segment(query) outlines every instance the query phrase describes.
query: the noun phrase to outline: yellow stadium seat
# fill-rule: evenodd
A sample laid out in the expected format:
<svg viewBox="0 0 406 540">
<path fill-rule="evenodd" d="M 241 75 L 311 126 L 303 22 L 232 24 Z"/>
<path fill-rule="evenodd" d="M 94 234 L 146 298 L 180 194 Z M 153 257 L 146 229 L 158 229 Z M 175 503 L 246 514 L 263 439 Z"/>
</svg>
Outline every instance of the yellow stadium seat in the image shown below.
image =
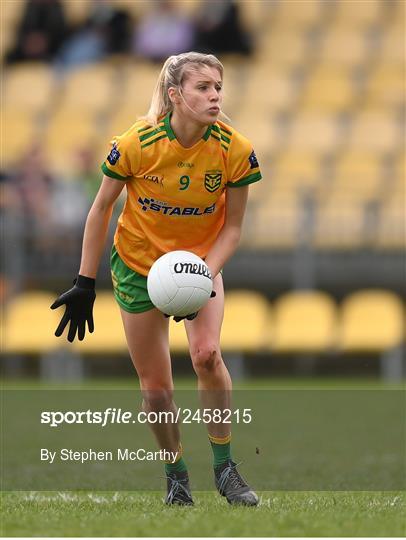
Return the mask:
<svg viewBox="0 0 406 540">
<path fill-rule="evenodd" d="M 100 63 L 77 68 L 69 72 L 66 77 L 61 93 L 61 97 L 60 108 L 76 110 L 80 112 L 92 113 L 96 114 L 106 112 L 112 104 L 116 105 L 116 100 L 114 82 L 114 72 L 111 64 L 107 63 Z"/>
<path fill-rule="evenodd" d="M 273 21 L 273 26 L 281 28 L 305 28 L 319 23 L 323 14 L 324 2 L 317 0 L 306 0 L 305 2 L 301 0 L 290 0 L 286 2 L 278 2 L 277 12 Z"/>
<path fill-rule="evenodd" d="M 382 38 L 378 55 L 378 60 L 382 61 L 390 65 L 396 65 L 399 69 L 403 70 L 406 58 L 405 43 L 404 39 L 405 29 L 405 14 L 403 14 L 403 18 L 396 20 L 394 25 L 388 25 L 385 29 Z"/>
<path fill-rule="evenodd" d="M 315 112 L 304 111 L 295 115 L 292 121 L 288 135 L 289 141 L 289 148 L 296 151 L 322 153 L 327 153 L 335 150 L 341 141 L 340 129 L 334 116 L 322 114 Z"/>
<path fill-rule="evenodd" d="M 139 62 L 127 65 L 127 72 L 120 85 L 120 102 L 132 107 L 139 116 L 145 115 L 149 108 L 151 101 L 151 97 L 155 87 L 160 70 L 160 66 Z"/>
<path fill-rule="evenodd" d="M 321 167 L 321 155 L 316 152 L 286 149 L 273 160 L 272 171 L 272 175 L 275 176 L 288 177 L 294 175 L 306 177 L 313 177 L 317 178 L 319 176 Z"/>
<path fill-rule="evenodd" d="M 302 93 L 301 107 L 307 110 L 312 110 L 332 113 L 346 111 L 350 109 L 354 105 L 356 94 L 356 89 L 350 75 L 348 69 L 337 67 L 330 63 L 320 65 L 308 74 L 308 78 L 304 85 Z"/>
<path fill-rule="evenodd" d="M 404 23 L 406 15 L 406 4 L 402 0 L 398 0 L 395 2 L 391 3 L 392 11 L 392 21 L 396 24 L 402 26 L 404 25 Z"/>
<path fill-rule="evenodd" d="M 323 292 L 311 291 L 297 291 L 285 294 L 274 303 L 274 333 L 272 345 L 272 350 L 277 353 L 320 353 L 327 352 L 335 346 L 336 334 L 336 307 L 332 298 Z"/>
<path fill-rule="evenodd" d="M 260 34 L 266 30 L 269 23 L 269 20 L 273 13 L 273 5 L 269 2 L 247 2 L 244 0 L 237 0 L 240 18 L 244 26 L 251 31 Z M 188 4 L 188 0 L 182 4 Z"/>
<path fill-rule="evenodd" d="M 381 204 L 378 214 L 376 234 L 374 238 L 374 246 L 380 249 L 395 250 L 405 250 L 406 246 L 406 220 L 404 191 L 404 187 L 395 192 L 396 196 Z"/>
<path fill-rule="evenodd" d="M 399 196 L 399 199 L 404 201 L 405 200 L 401 198 L 405 196 L 406 190 L 406 177 L 405 173 L 396 175 L 396 173 L 395 172 L 395 177 L 393 183 L 393 188 L 394 192 L 393 195 L 398 196 Z"/>
<path fill-rule="evenodd" d="M 252 246 L 252 238 L 256 235 L 255 224 L 255 217 L 257 213 L 257 208 L 264 196 L 263 190 L 258 186 L 259 183 L 255 183 L 258 185 L 253 190 L 250 194 L 248 201 L 244 219 L 244 226 L 243 226 L 240 240 L 240 244 L 241 248 L 246 248 L 250 249 Z"/>
<path fill-rule="evenodd" d="M 76 163 L 76 157 L 79 151 L 87 147 L 99 148 L 102 144 L 107 153 L 109 140 L 109 136 L 103 134 L 98 127 L 95 117 L 90 113 L 73 109 L 63 109 L 52 117 L 46 131 L 45 138 L 45 142 L 48 156 L 48 160 L 52 169 L 57 172 L 66 173 L 75 171 Z"/>
<path fill-rule="evenodd" d="M 365 94 L 365 99 L 368 105 L 376 108 L 380 106 L 384 108 L 387 107 L 401 107 L 405 100 L 406 88 L 404 73 L 404 64 L 395 65 L 383 63 L 379 65 L 370 75 L 366 83 Z"/>
<path fill-rule="evenodd" d="M 382 153 L 396 152 L 400 147 L 402 143 L 402 131 L 395 115 L 382 112 L 370 112 L 366 111 L 360 113 L 355 116 L 348 138 L 348 146 L 354 150 L 372 152 Z"/>
<path fill-rule="evenodd" d="M 13 0 L 11 1 L 1 1 L 1 16 L 2 30 L 3 32 L 3 27 L 11 27 L 15 32 L 16 26 L 20 20 L 27 0 Z"/>
<path fill-rule="evenodd" d="M 406 153 L 403 151 L 401 151 L 395 161 L 395 173 L 399 179 L 400 180 L 405 181 L 406 177 Z"/>
<path fill-rule="evenodd" d="M 263 197 L 267 196 L 272 197 L 280 197 L 285 198 L 285 195 L 297 197 L 302 197 L 317 192 L 318 186 L 323 179 L 321 164 L 320 162 L 316 164 L 317 159 L 314 155 L 315 160 L 313 163 L 313 157 L 310 153 L 307 161 L 304 153 L 288 152 L 283 153 L 283 162 L 275 161 L 275 166 L 272 159 L 269 165 L 271 172 L 271 181 L 262 187 Z M 289 166 L 288 161 L 284 162 L 284 157 L 290 155 L 298 157 L 296 164 L 292 161 L 292 167 Z M 303 169 L 300 168 L 300 158 L 303 157 Z"/>
<path fill-rule="evenodd" d="M 266 32 L 262 37 L 261 46 L 258 52 L 258 60 L 269 69 L 275 68 L 284 69 L 291 69 L 295 67 L 305 65 L 309 54 L 310 46 L 305 32 L 299 29 L 291 29 L 284 27 L 276 28 L 271 32 Z M 264 85 L 269 90 L 268 85 Z"/>
<path fill-rule="evenodd" d="M 23 160 L 25 154 L 33 145 L 39 134 L 33 115 L 27 112 L 4 108 L 1 114 L 1 125 L 2 129 L 1 146 L 1 165 L 5 168 L 12 168 Z"/>
<path fill-rule="evenodd" d="M 16 354 L 40 354 L 48 352 L 61 346 L 60 340 L 53 335 L 60 321 L 60 313 L 49 309 L 56 297 L 51 293 L 39 291 L 23 292 L 11 300 L 4 310 L 4 338 L 2 346 L 3 353 Z"/>
<path fill-rule="evenodd" d="M 244 352 L 260 350 L 266 343 L 266 335 L 269 313 L 269 305 L 265 298 L 261 295 L 257 293 L 249 291 L 233 291 L 225 295 L 225 312 L 221 336 L 221 344 L 223 352 Z M 186 332 L 183 324 L 174 322 L 171 317 L 169 333 L 171 352 L 178 353 L 188 353 L 189 349 Z"/>
<path fill-rule="evenodd" d="M 114 115 L 111 116 L 109 124 L 106 130 L 107 137 L 106 142 L 112 139 L 114 136 L 122 134 L 130 128 L 138 119 L 138 118 L 146 113 L 146 111 L 141 111 L 139 107 L 134 106 L 131 104 L 124 104 L 122 107 L 115 111 L 114 110 Z"/>
<path fill-rule="evenodd" d="M 225 298 L 225 310 L 221 336 L 221 348 L 224 353 L 231 352 L 257 352 L 263 349 L 269 341 L 269 333 L 271 332 L 270 319 L 270 305 L 264 296 L 256 292 L 244 290 L 239 290 L 226 293 Z M 170 326 L 170 344 L 171 352 L 176 353 L 188 353 L 189 347 L 184 324 L 174 322 L 171 317 Z"/>
<path fill-rule="evenodd" d="M 391 18 L 391 22 L 392 26 L 399 28 L 399 27 L 404 28 L 404 24 L 406 16 L 406 6 L 405 2 L 401 0 L 397 0 L 396 2 L 391 3 L 392 11 Z"/>
<path fill-rule="evenodd" d="M 381 201 L 384 204 L 395 206 L 397 205 L 406 204 L 405 198 L 406 190 L 406 175 L 400 171 L 396 171 L 396 168 L 392 175 L 388 175 L 386 179 L 385 187 L 385 191 L 382 196 Z"/>
<path fill-rule="evenodd" d="M 381 176 L 383 163 L 381 157 L 372 152 L 359 151 L 350 149 L 337 157 L 335 164 L 335 173 L 339 176 L 343 176 L 347 175 L 353 178 L 354 183 L 356 183 L 359 176 L 377 177 Z"/>
<path fill-rule="evenodd" d="M 301 228 L 301 212 L 296 193 L 291 190 L 286 190 L 282 192 L 271 193 L 269 198 L 265 198 L 258 207 L 255 214 L 252 218 L 253 230 L 249 244 L 251 248 L 264 249 L 272 248 L 281 249 L 291 249 L 295 247 L 298 241 Z"/>
<path fill-rule="evenodd" d="M 153 92 L 162 66 L 138 59 L 124 57 L 117 61 L 111 59 L 110 65 L 115 67 L 116 91 L 119 87 L 120 100 L 115 100 L 115 107 L 111 111 L 111 116 L 113 116 L 123 108 L 131 110 L 133 115 L 138 116 L 145 115 L 149 109 L 151 98 Z"/>
<path fill-rule="evenodd" d="M 223 92 L 222 90 L 223 98 L 222 109 L 225 113 L 233 118 L 235 110 L 239 110 L 243 105 L 241 98 L 241 94 L 233 92 L 233 88 L 238 84 L 241 89 L 241 82 L 244 88 L 252 72 L 246 61 L 238 60 L 230 54 L 221 59 L 224 67 L 223 84 Z M 244 100 L 244 104 L 246 104 L 246 100 Z"/>
<path fill-rule="evenodd" d="M 267 345 L 272 339 L 271 308 L 267 299 L 261 294 L 253 291 L 245 290 L 234 290 L 226 293 L 225 300 L 225 305 L 224 318 L 221 336 L 221 347 L 224 352 L 259 352 L 265 349 Z"/>
<path fill-rule="evenodd" d="M 251 142 L 254 148 L 259 161 L 262 165 L 271 153 L 276 151 L 280 146 L 283 140 L 283 136 L 276 122 L 271 118 L 265 118 L 263 116 L 257 116 L 257 111 L 243 111 L 242 114 L 233 117 L 233 125 L 236 129 L 241 131 Z"/>
<path fill-rule="evenodd" d="M 118 305 L 115 300 L 112 292 L 103 291 L 98 292 L 94 306 L 94 321 L 95 329 L 93 334 L 87 333 L 85 339 L 81 342 L 75 340 L 74 345 L 75 350 L 84 354 L 125 354 L 127 351 L 127 347 L 125 335 Z"/>
<path fill-rule="evenodd" d="M 55 82 L 51 68 L 47 64 L 33 63 L 16 65 L 8 68 L 5 72 L 3 87 L 3 105 L 12 110 L 12 108 L 29 113 L 38 113 L 45 112 L 51 105 L 55 90 Z"/>
<path fill-rule="evenodd" d="M 11 26 L 5 25 L 2 20 L 2 28 L 0 34 L 0 60 L 3 61 L 5 54 L 11 49 L 14 44 L 15 34 L 15 29 Z"/>
<path fill-rule="evenodd" d="M 357 249 L 362 246 L 365 240 L 365 209 L 362 203 L 350 196 L 343 199 L 345 200 L 339 200 L 335 197 L 330 198 L 328 203 L 320 202 L 316 210 L 313 237 L 313 244 L 315 248 L 323 250 L 335 249 L 352 250 Z"/>
<path fill-rule="evenodd" d="M 256 66 L 250 71 L 244 92 L 244 100 L 238 104 L 239 112 L 246 111 L 248 115 L 254 106 L 260 110 L 263 115 L 286 111 L 292 109 L 296 101 L 298 93 L 298 89 L 293 80 L 288 70 L 275 68 L 273 69 L 268 65 L 263 66 Z M 227 87 L 225 84 L 225 91 L 227 95 Z M 232 87 L 228 91 L 232 93 Z M 227 97 L 224 103 L 227 104 Z"/>
<path fill-rule="evenodd" d="M 73 25 L 77 25 L 83 23 L 89 15 L 92 2 L 91 0 L 74 0 L 76 1 L 68 0 L 63 0 L 63 5 L 64 11 L 69 22 Z"/>
<path fill-rule="evenodd" d="M 362 174 L 356 175 L 342 174 L 336 174 L 328 185 L 324 186 L 324 195 L 320 189 L 319 193 L 323 198 L 323 195 L 327 197 L 329 201 L 336 201 L 337 204 L 342 204 L 346 202 L 355 202 L 353 203 L 372 201 L 379 198 L 385 186 L 381 177 L 377 175 L 370 175 Z"/>
<path fill-rule="evenodd" d="M 277 198 L 281 193 L 286 194 L 290 197 L 299 196 L 299 195 L 304 196 L 317 191 L 320 180 L 320 176 L 316 175 L 296 173 L 284 174 L 277 172 L 273 173 L 271 182 L 264 191 L 263 196 L 268 195 L 272 197 L 276 196 Z M 262 196 L 258 193 L 258 199 Z"/>
<path fill-rule="evenodd" d="M 401 300 L 393 293 L 383 290 L 363 290 L 352 294 L 345 298 L 341 306 L 340 312 L 339 348 L 343 353 L 372 352 L 381 352 L 398 346 L 403 340 L 404 312 Z"/>
<path fill-rule="evenodd" d="M 333 15 L 334 19 L 334 23 L 341 26 L 345 25 L 349 27 L 361 28 L 370 27 L 375 24 L 379 24 L 381 21 L 384 14 L 384 3 L 380 0 L 373 0 L 349 2 L 342 0 L 335 3 L 335 9 Z"/>
<path fill-rule="evenodd" d="M 334 66 L 353 67 L 358 67 L 363 65 L 368 59 L 370 52 L 368 45 L 366 32 L 361 31 L 357 28 L 350 30 L 346 26 L 342 27 L 335 27 L 326 31 L 323 37 L 316 53 L 316 57 L 317 61 L 326 64 L 331 62 Z"/>
</svg>

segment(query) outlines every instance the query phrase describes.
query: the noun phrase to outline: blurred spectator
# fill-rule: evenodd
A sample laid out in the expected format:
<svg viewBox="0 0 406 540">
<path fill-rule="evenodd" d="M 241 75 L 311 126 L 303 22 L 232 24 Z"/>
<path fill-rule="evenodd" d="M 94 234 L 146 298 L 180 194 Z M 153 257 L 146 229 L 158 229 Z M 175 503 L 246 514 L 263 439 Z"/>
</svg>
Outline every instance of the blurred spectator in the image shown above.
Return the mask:
<svg viewBox="0 0 406 540">
<path fill-rule="evenodd" d="M 11 203 L 15 210 L 26 223 L 34 229 L 39 228 L 45 228 L 51 224 L 51 199 L 53 186 L 55 180 L 48 170 L 44 158 L 43 149 L 40 144 L 35 143 L 25 156 L 17 167 L 14 173 L 10 175 L 10 192 L 8 196 Z"/>
<path fill-rule="evenodd" d="M 77 65 L 100 61 L 106 54 L 126 53 L 130 52 L 130 48 L 132 28 L 132 23 L 130 15 L 124 10 L 115 8 L 109 0 L 93 0 L 88 16 L 84 23 L 76 29 L 67 41 L 62 48 L 57 60 L 57 67 L 62 68 L 69 68 Z"/>
<path fill-rule="evenodd" d="M 90 25 L 83 28 L 73 35 L 62 48 L 59 56 L 58 56 L 56 64 L 58 68 L 65 68 L 67 69 L 79 65 L 98 61 L 102 59 L 106 51 L 104 39 L 102 34 L 97 28 L 91 27 Z"/>
<path fill-rule="evenodd" d="M 27 244 L 28 249 L 54 254 L 60 251 L 65 254 L 77 250 L 77 235 L 81 234 L 89 207 L 85 188 L 76 176 L 62 177 L 53 176 L 49 171 L 41 145 L 34 144 L 10 178 L 9 185 L 11 189 L 7 197 L 9 202 L 8 206 L 24 225 L 29 237 L 30 248 Z"/>
<path fill-rule="evenodd" d="M 67 69 L 79 65 L 99 61 L 105 56 L 107 49 L 105 30 L 104 25 L 98 21 L 91 18 L 88 18 L 83 25 L 73 32 L 69 39 L 64 43 L 56 60 L 56 67 L 59 69 Z"/>
<path fill-rule="evenodd" d="M 104 32 L 107 54 L 125 54 L 130 52 L 133 23 L 131 16 L 126 10 L 114 6 L 114 2 L 110 0 L 93 0 L 92 2 L 89 19 L 99 26 L 104 28 Z"/>
<path fill-rule="evenodd" d="M 228 53 L 239 53 L 244 55 L 248 55 L 252 53 L 252 48 L 251 37 L 240 22 L 239 9 L 238 5 L 232 0 L 216 0 L 216 2 L 202 2 L 201 6 L 197 19 L 197 31 L 195 49 L 200 52 L 217 54 Z"/>
<path fill-rule="evenodd" d="M 81 201 L 77 201 L 76 209 L 80 209 L 76 218 L 76 222 L 80 224 L 81 219 L 84 223 L 88 211 L 93 203 L 97 193 L 100 187 L 103 175 L 100 168 L 99 157 L 97 153 L 92 145 L 87 145 L 79 149 L 76 153 L 75 158 L 74 173 L 70 178 L 70 183 L 80 189 Z M 122 203 L 125 199 L 124 191 L 121 197 L 120 195 L 119 201 L 114 207 L 113 216 L 113 220 L 116 219 L 121 212 Z"/>
<path fill-rule="evenodd" d="M 68 177 L 61 178 L 54 184 L 51 199 L 51 214 L 53 234 L 58 238 L 63 240 L 64 248 L 66 248 L 66 242 L 72 241 L 75 245 L 77 240 L 76 234 L 82 233 L 83 227 L 89 207 L 84 188 L 75 178 Z"/>
<path fill-rule="evenodd" d="M 6 63 L 35 60 L 44 61 L 49 61 L 53 59 L 57 53 L 67 35 L 68 31 L 62 4 L 59 0 L 27 0 L 17 32 L 15 44 L 6 56 Z"/>
<path fill-rule="evenodd" d="M 18 206 L 18 197 L 11 185 L 10 175 L 6 172 L 0 171 L 0 218 L 2 238 L 0 245 L 0 305 L 4 308 L 15 287 L 15 281 L 16 275 L 14 262 L 18 248 L 12 234 L 14 223 L 10 220 L 10 216 L 16 218 L 16 209 Z M 18 218 L 14 220 L 19 224 L 21 220 Z M 12 249 L 12 257 L 9 256 Z M 10 236 L 12 239 L 10 243 Z"/>
<path fill-rule="evenodd" d="M 80 187 L 83 202 L 80 204 L 80 208 L 85 207 L 85 213 L 87 213 L 93 202 L 99 189 L 103 174 L 100 169 L 100 165 L 97 161 L 96 157 L 96 153 L 93 146 L 84 146 L 77 150 L 75 157 L 74 171 L 69 177 L 69 183 L 74 184 Z"/>
<path fill-rule="evenodd" d="M 14 211 L 18 206 L 19 199 L 15 190 L 12 186 L 10 174 L 4 171 L 0 171 L 0 216 L 5 212 L 9 210 Z"/>
<path fill-rule="evenodd" d="M 156 4 L 155 8 L 145 14 L 138 25 L 133 40 L 133 52 L 149 60 L 161 62 L 171 55 L 191 50 L 194 42 L 195 30 L 192 21 L 186 16 L 169 0 L 159 0 Z"/>
</svg>

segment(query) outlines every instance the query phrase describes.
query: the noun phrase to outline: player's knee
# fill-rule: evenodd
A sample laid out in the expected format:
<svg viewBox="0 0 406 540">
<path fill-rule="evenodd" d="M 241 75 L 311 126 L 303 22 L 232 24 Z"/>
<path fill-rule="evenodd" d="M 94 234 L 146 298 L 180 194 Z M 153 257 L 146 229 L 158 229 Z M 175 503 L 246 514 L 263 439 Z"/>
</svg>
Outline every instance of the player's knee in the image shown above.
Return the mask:
<svg viewBox="0 0 406 540">
<path fill-rule="evenodd" d="M 142 391 L 143 399 L 143 407 L 147 412 L 154 411 L 156 412 L 170 410 L 173 402 L 173 390 L 168 388 L 159 388 L 161 389 L 144 390 Z"/>
<path fill-rule="evenodd" d="M 202 344 L 191 350 L 191 355 L 194 368 L 197 374 L 205 374 L 209 372 L 215 372 L 220 366 L 222 361 L 220 352 L 219 347 L 213 344 L 208 343 L 206 344 Z"/>
</svg>

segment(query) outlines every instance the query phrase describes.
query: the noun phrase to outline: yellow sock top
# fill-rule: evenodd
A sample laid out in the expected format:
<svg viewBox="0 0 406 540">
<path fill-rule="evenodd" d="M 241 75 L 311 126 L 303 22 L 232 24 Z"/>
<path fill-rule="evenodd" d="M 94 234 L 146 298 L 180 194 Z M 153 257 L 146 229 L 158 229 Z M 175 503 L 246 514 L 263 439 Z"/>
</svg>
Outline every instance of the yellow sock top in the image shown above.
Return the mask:
<svg viewBox="0 0 406 540">
<path fill-rule="evenodd" d="M 231 432 L 230 434 L 224 437 L 219 437 L 213 436 L 209 434 L 208 435 L 210 442 L 214 443 L 215 444 L 228 444 L 231 440 Z"/>
</svg>

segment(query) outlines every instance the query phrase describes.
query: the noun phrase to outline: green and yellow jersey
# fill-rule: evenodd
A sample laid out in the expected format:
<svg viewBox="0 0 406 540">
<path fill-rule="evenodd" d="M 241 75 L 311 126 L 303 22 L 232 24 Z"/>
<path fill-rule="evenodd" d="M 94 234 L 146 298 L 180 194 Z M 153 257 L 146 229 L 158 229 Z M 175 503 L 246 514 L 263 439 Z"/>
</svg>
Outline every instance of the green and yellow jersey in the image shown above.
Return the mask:
<svg viewBox="0 0 406 540">
<path fill-rule="evenodd" d="M 225 189 L 248 185 L 261 179 L 258 163 L 250 142 L 233 128 L 219 121 L 209 126 L 202 139 L 189 149 L 180 145 L 170 125 L 170 113 L 159 122 L 158 127 L 152 127 L 143 120 L 138 121 L 124 134 L 113 139 L 111 152 L 101 167 L 106 176 L 126 182 L 127 198 L 123 211 L 119 218 L 114 243 L 118 253 L 128 267 L 146 276 L 153 262 L 163 254 L 173 250 L 188 250 L 204 258 L 215 241 L 223 225 L 225 216 Z"/>
</svg>

